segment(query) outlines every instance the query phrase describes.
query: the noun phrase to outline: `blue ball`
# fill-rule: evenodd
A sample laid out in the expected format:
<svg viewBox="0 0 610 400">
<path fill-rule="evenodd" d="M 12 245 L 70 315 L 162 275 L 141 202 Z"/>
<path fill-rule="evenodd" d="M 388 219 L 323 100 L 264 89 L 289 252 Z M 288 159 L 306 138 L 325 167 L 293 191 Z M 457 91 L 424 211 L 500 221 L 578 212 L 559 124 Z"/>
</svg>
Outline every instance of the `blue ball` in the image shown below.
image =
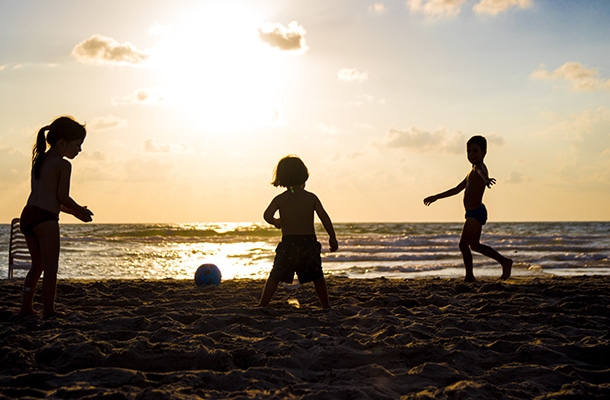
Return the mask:
<svg viewBox="0 0 610 400">
<path fill-rule="evenodd" d="M 221 271 L 216 265 L 207 263 L 202 265 L 196 270 L 195 275 L 195 284 L 198 286 L 219 285 L 221 281 Z"/>
</svg>

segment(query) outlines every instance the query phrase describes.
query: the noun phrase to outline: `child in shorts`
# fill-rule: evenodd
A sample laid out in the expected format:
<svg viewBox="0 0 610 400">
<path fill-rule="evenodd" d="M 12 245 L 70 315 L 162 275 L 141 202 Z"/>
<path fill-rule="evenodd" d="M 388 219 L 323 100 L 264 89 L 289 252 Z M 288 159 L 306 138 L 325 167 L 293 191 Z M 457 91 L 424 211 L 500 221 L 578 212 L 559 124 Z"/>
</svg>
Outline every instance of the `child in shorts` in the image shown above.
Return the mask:
<svg viewBox="0 0 610 400">
<path fill-rule="evenodd" d="M 489 246 L 480 243 L 482 227 L 487 222 L 487 210 L 482 201 L 485 188 L 495 184 L 495 179 L 489 177 L 487 168 L 483 161 L 487 151 L 487 142 L 485 138 L 477 135 L 469 139 L 467 143 L 467 158 L 472 163 L 472 168 L 465 178 L 456 187 L 424 199 L 424 204 L 427 206 L 440 199 L 455 195 L 464 190 L 465 220 L 459 244 L 466 272 L 465 282 L 476 282 L 473 272 L 473 261 L 471 249 L 495 260 L 502 266 L 501 280 L 510 278 L 513 261 L 505 257 Z"/>
<path fill-rule="evenodd" d="M 307 168 L 300 158 L 293 156 L 288 156 L 281 159 L 276 168 L 272 185 L 287 188 L 284 192 L 274 198 L 264 212 L 264 220 L 282 231 L 282 240 L 277 247 L 273 267 L 267 280 L 258 306 L 266 307 L 272 298 L 280 282 L 292 283 L 295 272 L 301 284 L 313 282 L 323 308 L 330 308 L 325 278 L 323 274 L 321 262 L 321 245 L 316 239 L 314 224 L 314 212 L 316 213 L 329 236 L 330 251 L 334 252 L 339 248 L 331 219 L 327 213 L 316 195 L 305 190 L 305 183 L 309 176 Z M 279 218 L 274 217 L 279 211 Z"/>
</svg>

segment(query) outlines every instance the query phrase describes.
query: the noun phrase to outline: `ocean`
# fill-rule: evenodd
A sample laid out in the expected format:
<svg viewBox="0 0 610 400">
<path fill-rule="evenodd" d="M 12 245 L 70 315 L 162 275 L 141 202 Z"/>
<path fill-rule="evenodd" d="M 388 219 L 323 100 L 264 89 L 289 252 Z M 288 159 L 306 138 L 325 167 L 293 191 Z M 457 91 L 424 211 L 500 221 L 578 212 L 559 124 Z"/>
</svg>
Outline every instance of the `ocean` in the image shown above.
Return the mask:
<svg viewBox="0 0 610 400">
<path fill-rule="evenodd" d="M 193 279 L 197 267 L 204 263 L 214 263 L 220 268 L 223 279 L 259 279 L 267 277 L 272 265 L 275 247 L 282 237 L 279 230 L 265 224 L 251 223 L 129 224 L 94 224 L 61 224 L 61 251 L 59 273 L 59 279 Z M 332 254 L 328 248 L 328 238 L 321 226 L 317 226 L 319 240 L 323 246 L 323 268 L 326 276 L 342 276 L 352 278 L 410 278 L 427 277 L 460 278 L 465 276 L 458 244 L 462 223 L 335 223 L 340 249 Z M 550 276 L 610 275 L 610 222 L 525 222 L 495 223 L 485 224 L 481 242 L 490 245 L 507 257 L 514 259 L 513 276 Z M 475 277 L 500 277 L 501 267 L 492 260 L 474 252 Z M 2 224 L 0 228 L 0 278 L 7 278 L 9 224 Z M 15 271 L 15 276 L 24 277 L 24 271 Z"/>
</svg>

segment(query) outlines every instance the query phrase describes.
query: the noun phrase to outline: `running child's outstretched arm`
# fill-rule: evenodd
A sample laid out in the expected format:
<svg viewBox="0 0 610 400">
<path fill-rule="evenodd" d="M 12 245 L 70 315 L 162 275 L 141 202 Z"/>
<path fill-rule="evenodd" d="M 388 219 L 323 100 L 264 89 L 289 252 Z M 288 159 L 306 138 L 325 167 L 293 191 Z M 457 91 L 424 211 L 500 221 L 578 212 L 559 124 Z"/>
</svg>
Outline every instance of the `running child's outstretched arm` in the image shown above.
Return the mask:
<svg viewBox="0 0 610 400">
<path fill-rule="evenodd" d="M 431 196 L 425 198 L 423 202 L 427 206 L 440 199 L 448 197 L 455 195 L 459 193 L 466 188 L 466 184 L 467 182 L 466 178 L 455 187 L 444 192 Z"/>
</svg>

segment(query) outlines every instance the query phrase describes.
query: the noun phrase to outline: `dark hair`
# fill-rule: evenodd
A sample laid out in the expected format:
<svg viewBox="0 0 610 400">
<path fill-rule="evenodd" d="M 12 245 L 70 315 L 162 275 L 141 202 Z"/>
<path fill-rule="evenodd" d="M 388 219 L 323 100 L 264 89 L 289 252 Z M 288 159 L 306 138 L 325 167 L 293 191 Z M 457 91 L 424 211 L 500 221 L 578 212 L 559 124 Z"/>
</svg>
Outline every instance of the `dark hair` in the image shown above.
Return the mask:
<svg viewBox="0 0 610 400">
<path fill-rule="evenodd" d="M 474 144 L 478 144 L 481 149 L 481 150 L 485 155 L 487 148 L 487 142 L 485 137 L 479 135 L 475 135 L 468 140 L 467 145 Z"/>
<path fill-rule="evenodd" d="M 274 178 L 272 182 L 273 186 L 280 186 L 288 188 L 292 186 L 301 185 L 305 183 L 309 176 L 307 168 L 301 159 L 296 156 L 286 156 L 279 161 L 274 173 Z"/>
<path fill-rule="evenodd" d="M 35 144 L 32 151 L 32 173 L 35 178 L 39 178 L 41 166 L 46 154 L 47 147 L 47 143 L 51 146 L 61 139 L 68 141 L 79 140 L 83 140 L 86 135 L 85 125 L 81 125 L 71 117 L 67 116 L 63 116 L 56 119 L 49 125 L 42 127 L 38 132 Z M 48 132 L 45 138 L 45 131 L 49 131 Z"/>
</svg>

